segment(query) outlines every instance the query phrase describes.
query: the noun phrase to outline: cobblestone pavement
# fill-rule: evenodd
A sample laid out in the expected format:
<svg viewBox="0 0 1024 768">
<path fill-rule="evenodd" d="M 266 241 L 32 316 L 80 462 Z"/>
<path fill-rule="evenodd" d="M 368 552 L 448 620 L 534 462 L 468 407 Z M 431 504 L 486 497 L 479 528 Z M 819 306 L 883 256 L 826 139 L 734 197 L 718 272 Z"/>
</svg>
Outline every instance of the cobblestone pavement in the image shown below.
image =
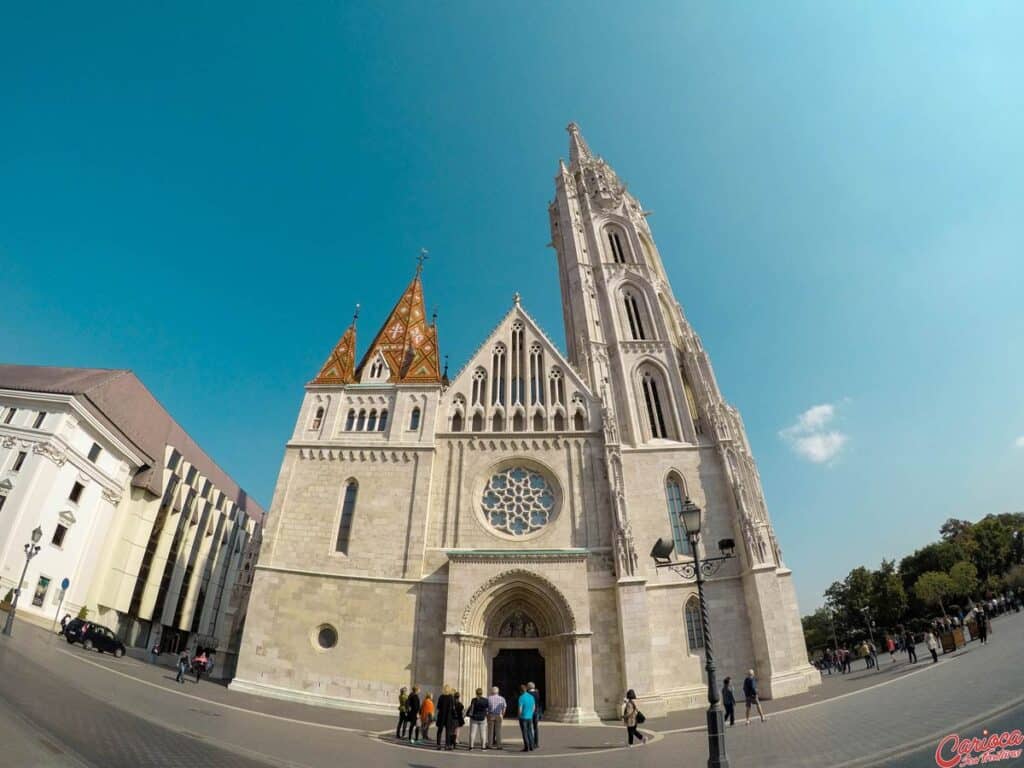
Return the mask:
<svg viewBox="0 0 1024 768">
<path fill-rule="evenodd" d="M 626 750 L 622 726 L 542 726 L 542 749 L 534 754 L 444 753 L 389 743 L 378 734 L 394 730 L 391 718 L 318 708 L 237 694 L 213 682 L 176 684 L 169 669 L 84 651 L 19 621 L 14 638 L 0 639 L 0 719 L 0 766 L 236 766 L 287 765 L 307 767 L 370 764 L 374 768 L 443 766 L 469 759 L 492 765 L 518 759 L 542 759 L 574 768 L 614 766 L 699 766 L 706 763 L 706 735 L 695 728 L 703 717 L 699 710 L 648 722 L 654 737 L 649 745 Z M 829 678 L 813 693 L 768 704 L 769 721 L 728 730 L 728 750 L 733 766 L 852 766 L 869 765 L 934 766 L 933 749 L 943 735 L 971 720 L 979 733 L 987 722 L 1000 722 L 1023 710 L 1024 673 L 1019 662 L 1024 613 L 997 619 L 991 643 L 942 657 L 939 664 L 891 665 L 883 658 L 882 670 Z M 513 722 L 505 728 L 506 744 L 518 746 L 518 729 Z M 24 727 L 5 717 L 4 707 L 16 709 Z M 996 710 L 987 721 L 977 717 Z"/>
</svg>

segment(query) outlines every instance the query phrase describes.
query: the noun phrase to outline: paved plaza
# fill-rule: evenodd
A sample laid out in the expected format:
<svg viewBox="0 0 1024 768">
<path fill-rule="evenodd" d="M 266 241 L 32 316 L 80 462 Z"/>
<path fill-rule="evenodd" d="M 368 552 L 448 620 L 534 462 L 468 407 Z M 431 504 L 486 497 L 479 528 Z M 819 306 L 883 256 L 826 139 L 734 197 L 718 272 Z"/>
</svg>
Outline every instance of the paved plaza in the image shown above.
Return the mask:
<svg viewBox="0 0 1024 768">
<path fill-rule="evenodd" d="M 556 761 L 567 768 L 614 766 L 703 766 L 707 760 L 701 710 L 679 713 L 645 724 L 651 739 L 645 746 L 626 749 L 621 725 L 574 726 L 541 724 L 541 750 L 528 756 L 518 753 L 518 728 L 511 722 L 504 729 L 507 753 L 447 753 L 395 743 L 390 718 L 306 706 L 234 693 L 214 682 L 176 684 L 169 668 L 87 652 L 29 624 L 18 622 L 14 637 L 0 641 L 0 766 L 239 766 L 281 765 L 302 767 L 366 765 L 376 768 L 487 764 L 506 765 L 515 760 Z M 918 665 L 892 664 L 883 655 L 879 671 L 868 671 L 857 661 L 853 675 L 827 677 L 815 692 L 765 704 L 770 720 L 730 728 L 727 743 L 732 766 L 931 766 L 937 741 L 947 733 L 980 734 L 984 727 L 1024 728 L 1024 674 L 1020 662 L 1024 613 L 996 619 L 990 645 L 973 644 L 933 665 L 925 656 Z"/>
</svg>

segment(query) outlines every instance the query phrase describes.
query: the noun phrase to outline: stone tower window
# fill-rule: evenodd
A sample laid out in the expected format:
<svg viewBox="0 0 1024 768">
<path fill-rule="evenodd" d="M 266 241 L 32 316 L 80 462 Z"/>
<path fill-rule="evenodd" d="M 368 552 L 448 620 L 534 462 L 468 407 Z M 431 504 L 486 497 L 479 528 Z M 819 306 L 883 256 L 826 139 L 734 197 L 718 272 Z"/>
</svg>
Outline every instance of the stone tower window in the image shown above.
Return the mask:
<svg viewBox="0 0 1024 768">
<path fill-rule="evenodd" d="M 486 396 L 487 374 L 483 368 L 479 368 L 473 373 L 471 403 L 475 406 L 482 406 L 486 405 Z"/>
<path fill-rule="evenodd" d="M 691 553 L 689 541 L 685 533 L 680 516 L 683 505 L 684 494 L 682 490 L 682 484 L 677 475 L 671 474 L 666 482 L 667 507 L 676 553 L 680 555 Z"/>
<path fill-rule="evenodd" d="M 647 337 L 643 323 L 643 318 L 635 296 L 631 291 L 623 291 L 623 298 L 624 305 L 632 340 L 645 340 Z"/>
<path fill-rule="evenodd" d="M 456 411 L 452 417 L 452 421 L 451 430 L 454 432 L 459 432 L 463 431 L 463 417 L 461 412 Z"/>
<path fill-rule="evenodd" d="M 549 373 L 550 386 L 550 400 L 552 405 L 565 405 L 564 382 L 560 369 L 554 366 Z"/>
<path fill-rule="evenodd" d="M 543 351 L 539 344 L 533 344 L 530 349 L 530 405 L 544 404 L 544 383 L 543 379 L 544 373 Z"/>
<path fill-rule="evenodd" d="M 368 420 L 367 425 L 367 431 L 376 431 L 377 427 L 377 409 L 371 409 Z"/>
<path fill-rule="evenodd" d="M 553 429 L 556 431 L 563 431 L 565 428 L 565 418 L 561 410 L 560 410 L 555 413 L 553 420 Z"/>
<path fill-rule="evenodd" d="M 619 228 L 610 225 L 606 230 L 606 234 L 609 245 L 609 249 L 613 262 L 621 264 L 626 262 L 626 251 L 624 245 L 625 237 Z"/>
<path fill-rule="evenodd" d="M 665 419 L 661 393 L 658 380 L 652 372 L 646 370 L 642 375 L 642 388 L 650 430 L 651 438 L 669 438 Z"/>
<path fill-rule="evenodd" d="M 473 432 L 482 432 L 484 428 L 484 417 L 482 411 L 475 411 L 472 418 L 471 428 Z"/>
<path fill-rule="evenodd" d="M 351 531 L 358 493 L 358 484 L 354 479 L 348 481 L 345 490 L 336 544 L 336 551 L 343 554 L 348 554 Z"/>
<path fill-rule="evenodd" d="M 524 326 L 521 322 L 517 321 L 512 324 L 511 350 L 512 348 L 511 361 L 512 405 L 523 404 L 525 395 L 524 378 L 524 367 L 523 330 Z"/>
<path fill-rule="evenodd" d="M 351 431 L 354 429 L 356 417 L 356 413 L 355 409 L 350 409 L 347 415 L 345 425 L 345 431 Z"/>
<path fill-rule="evenodd" d="M 387 426 L 388 414 L 388 409 L 382 409 L 380 413 L 378 422 L 377 426 L 377 430 L 383 432 Z"/>
<path fill-rule="evenodd" d="M 491 405 L 505 404 L 505 384 L 506 348 L 503 343 L 498 343 L 495 347 L 492 354 L 492 390 Z"/>
<path fill-rule="evenodd" d="M 414 407 L 411 413 L 410 417 L 409 430 L 418 430 L 420 425 L 421 412 L 419 407 Z"/>
<path fill-rule="evenodd" d="M 325 410 L 323 407 L 318 407 L 315 412 L 310 428 L 312 430 L 319 430 L 322 426 Z"/>
<path fill-rule="evenodd" d="M 687 601 L 684 611 L 688 646 L 690 651 L 694 653 L 704 648 L 704 639 L 699 604 L 697 597 L 693 596 Z"/>
<path fill-rule="evenodd" d="M 356 424 L 356 431 L 362 431 L 365 429 L 366 421 L 366 410 L 362 408 L 359 412 Z"/>
<path fill-rule="evenodd" d="M 486 519 L 491 526 L 500 532 L 514 536 L 522 536 L 538 531 L 548 524 L 554 515 L 556 502 L 554 490 L 548 480 L 538 472 L 522 466 L 513 466 L 493 474 L 485 486 L 482 501 L 482 508 Z"/>
</svg>

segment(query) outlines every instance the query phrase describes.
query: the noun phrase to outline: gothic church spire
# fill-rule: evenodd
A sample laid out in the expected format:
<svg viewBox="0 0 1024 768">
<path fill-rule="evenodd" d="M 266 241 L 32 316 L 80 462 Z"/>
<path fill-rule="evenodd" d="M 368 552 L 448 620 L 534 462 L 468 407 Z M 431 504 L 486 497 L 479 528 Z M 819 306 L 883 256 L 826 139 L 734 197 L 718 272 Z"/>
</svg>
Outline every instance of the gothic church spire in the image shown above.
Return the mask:
<svg viewBox="0 0 1024 768">
<path fill-rule="evenodd" d="M 364 355 L 356 371 L 356 380 L 361 379 L 364 367 L 380 353 L 389 370 L 388 383 L 442 383 L 438 348 L 436 323 L 428 325 L 421 281 L 422 264 L 425 254 L 421 254 L 416 273 Z"/>
<path fill-rule="evenodd" d="M 570 137 L 570 166 L 577 167 L 583 159 L 590 159 L 592 154 L 580 131 L 579 126 L 574 122 L 570 122 L 567 127 Z"/>
<path fill-rule="evenodd" d="M 359 305 L 357 304 L 352 321 L 311 384 L 349 384 L 355 382 L 356 325 L 359 312 Z"/>
</svg>

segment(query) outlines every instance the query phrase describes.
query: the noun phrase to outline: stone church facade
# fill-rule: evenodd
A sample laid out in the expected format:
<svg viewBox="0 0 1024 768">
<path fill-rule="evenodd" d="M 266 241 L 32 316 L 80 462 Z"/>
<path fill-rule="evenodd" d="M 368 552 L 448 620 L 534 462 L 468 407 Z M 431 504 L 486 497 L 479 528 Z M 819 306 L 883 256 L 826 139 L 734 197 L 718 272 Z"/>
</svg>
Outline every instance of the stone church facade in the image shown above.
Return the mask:
<svg viewBox="0 0 1024 768">
<path fill-rule="evenodd" d="M 256 570 L 235 688 L 270 696 L 374 711 L 393 712 L 399 687 L 417 684 L 434 691 L 447 682 L 466 692 L 493 684 L 508 688 L 531 679 L 542 689 L 548 719 L 575 723 L 616 716 L 625 689 L 636 688 L 647 716 L 707 703 L 696 586 L 654 566 L 647 554 L 658 537 L 675 540 L 677 558 L 688 558 L 688 546 L 674 513 L 687 495 L 705 510 L 701 547 L 714 555 L 718 539 L 735 538 L 738 552 L 706 585 L 720 676 L 756 669 L 766 697 L 798 694 L 821 681 L 807 659 L 791 572 L 783 563 L 740 416 L 720 394 L 707 354 L 673 295 L 643 209 L 606 162 L 591 152 L 573 123 L 568 166 L 561 161 L 549 213 L 563 306 L 567 354 L 563 355 L 515 297 L 511 307 L 456 377 L 441 370 L 436 324 L 426 319 L 421 266 L 357 365 L 354 320 L 316 378 L 310 382 L 281 469 Z"/>
</svg>

